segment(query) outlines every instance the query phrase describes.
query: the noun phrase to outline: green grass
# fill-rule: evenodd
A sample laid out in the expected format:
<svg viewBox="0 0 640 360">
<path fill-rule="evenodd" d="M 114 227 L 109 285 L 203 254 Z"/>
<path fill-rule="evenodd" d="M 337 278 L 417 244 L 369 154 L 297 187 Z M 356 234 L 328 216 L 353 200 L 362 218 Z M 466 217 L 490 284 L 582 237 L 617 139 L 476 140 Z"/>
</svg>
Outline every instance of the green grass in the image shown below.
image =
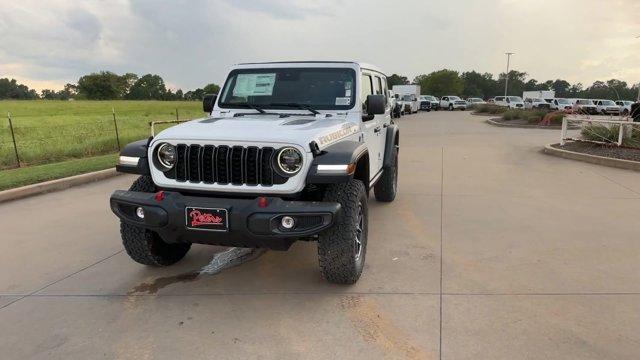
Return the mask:
<svg viewBox="0 0 640 360">
<path fill-rule="evenodd" d="M 33 166 L 9 170 L 0 171 L 0 191 L 45 181 L 52 180 L 114 167 L 117 159 L 117 154 L 110 154 L 87 158 L 71 160 L 50 164 Z"/>
<path fill-rule="evenodd" d="M 0 104 L 0 169 L 14 168 L 16 163 L 8 121 L 6 115 L 11 112 L 13 125 L 20 158 L 23 166 L 56 162 L 76 158 L 88 157 L 116 152 L 117 147 L 112 109 L 115 109 L 121 145 L 148 137 L 150 133 L 148 122 L 159 120 L 176 120 L 176 110 L 181 120 L 191 119 L 204 116 L 200 102 L 196 101 L 51 101 L 44 100 L 24 101 L 2 100 Z"/>
</svg>

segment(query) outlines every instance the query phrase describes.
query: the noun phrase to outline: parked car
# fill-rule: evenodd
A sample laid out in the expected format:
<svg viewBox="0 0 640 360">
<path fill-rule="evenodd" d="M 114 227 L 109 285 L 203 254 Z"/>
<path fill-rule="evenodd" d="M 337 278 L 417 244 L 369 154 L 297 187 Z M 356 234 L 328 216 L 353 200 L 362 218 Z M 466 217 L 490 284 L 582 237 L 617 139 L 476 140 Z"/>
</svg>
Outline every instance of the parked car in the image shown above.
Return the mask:
<svg viewBox="0 0 640 360">
<path fill-rule="evenodd" d="M 620 107 L 622 115 L 629 115 L 631 112 L 631 107 L 634 103 L 633 101 L 621 100 L 614 102 Z"/>
<path fill-rule="evenodd" d="M 522 109 L 524 108 L 524 104 L 523 99 L 517 96 L 498 96 L 496 97 L 495 98 L 495 104 L 499 106 L 507 107 L 511 109 Z"/>
<path fill-rule="evenodd" d="M 493 97 L 486 100 L 488 101 L 485 101 L 489 104 L 495 104 L 495 97 Z"/>
<path fill-rule="evenodd" d="M 572 102 L 573 106 L 573 111 L 576 112 L 584 114 L 588 114 L 593 115 L 598 114 L 598 110 L 594 103 L 591 100 L 587 99 L 568 99 Z"/>
<path fill-rule="evenodd" d="M 534 99 L 542 99 L 548 103 L 552 103 L 551 102 L 555 97 L 555 91 L 551 90 L 541 90 L 537 91 L 524 91 L 523 94 L 522 98 L 525 99 L 529 98 Z"/>
<path fill-rule="evenodd" d="M 592 100 L 594 104 L 597 108 L 597 112 L 601 114 L 606 115 L 614 114 L 619 115 L 620 113 L 620 108 L 614 101 L 605 99 L 594 99 L 596 100 Z"/>
<path fill-rule="evenodd" d="M 526 98 L 524 102 L 524 108 L 527 109 L 550 109 L 550 104 L 543 99 L 541 98 Z"/>
<path fill-rule="evenodd" d="M 424 96 L 422 94 L 419 98 L 419 105 L 420 103 L 419 109 L 423 111 L 427 111 L 427 112 L 431 111 L 431 101 Z"/>
<path fill-rule="evenodd" d="M 457 96 L 443 96 L 440 101 L 439 106 L 440 108 L 447 109 L 451 111 L 455 109 L 466 110 L 467 105 L 466 101 L 463 100 Z"/>
<path fill-rule="evenodd" d="M 430 102 L 431 109 L 435 111 L 437 111 L 439 108 L 439 100 L 437 97 L 430 95 L 422 95 L 420 96 L 426 99 L 426 100 Z"/>
<path fill-rule="evenodd" d="M 471 109 L 479 105 L 488 104 L 483 99 L 479 98 L 468 98 L 465 100 L 467 103 L 467 109 Z"/>
<path fill-rule="evenodd" d="M 420 85 L 394 85 L 392 89 L 396 94 L 398 94 L 403 103 L 404 112 L 409 114 L 418 112 L 420 105 L 418 99 L 420 95 Z"/>
<path fill-rule="evenodd" d="M 400 110 L 399 112 L 400 107 L 397 102 L 397 95 L 392 91 L 394 90 L 388 90 L 389 108 L 390 106 L 391 116 L 392 118 L 396 118 L 400 117 Z"/>
<path fill-rule="evenodd" d="M 406 95 L 402 95 L 400 98 L 399 102 L 401 105 L 402 110 L 403 114 L 408 114 L 417 113 L 419 109 L 419 102 L 417 97 L 413 94 L 408 94 Z"/>
<path fill-rule="evenodd" d="M 369 218 L 370 191 L 378 201 L 391 202 L 396 196 L 400 129 L 389 118 L 385 92 L 386 76 L 373 66 L 354 62 L 328 63 L 317 62 L 261 63 L 238 64 L 231 69 L 220 96 L 204 95 L 203 110 L 208 116 L 165 129 L 151 138 L 130 143 L 121 150 L 116 170 L 139 175 L 128 190 L 116 190 L 110 197 L 110 209 L 121 220 L 120 231 L 126 253 L 137 263 L 154 266 L 169 266 L 186 256 L 193 243 L 224 246 L 286 250 L 297 240 L 316 241 L 321 275 L 330 283 L 355 284 L 365 268 L 369 221 L 375 221 L 378 217 Z M 380 211 L 380 207 L 372 206 L 371 211 Z"/>
<path fill-rule="evenodd" d="M 554 98 L 550 104 L 550 108 L 553 110 L 560 110 L 569 112 L 573 109 L 573 105 L 572 102 L 567 99 L 561 98 L 556 98 L 555 100 Z"/>
</svg>

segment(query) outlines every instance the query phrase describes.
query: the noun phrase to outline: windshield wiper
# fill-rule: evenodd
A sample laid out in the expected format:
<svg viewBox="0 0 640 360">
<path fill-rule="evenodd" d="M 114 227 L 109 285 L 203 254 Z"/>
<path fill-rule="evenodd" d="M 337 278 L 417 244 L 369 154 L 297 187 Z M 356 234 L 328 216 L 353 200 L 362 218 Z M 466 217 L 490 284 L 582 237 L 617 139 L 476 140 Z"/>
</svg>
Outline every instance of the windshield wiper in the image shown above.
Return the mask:
<svg viewBox="0 0 640 360">
<path fill-rule="evenodd" d="M 264 110 L 261 108 L 251 104 L 247 103 L 239 103 L 237 104 L 229 104 L 229 105 L 241 107 L 246 107 L 257 111 L 261 114 L 266 114 L 265 110 Z"/>
<path fill-rule="evenodd" d="M 276 106 L 293 107 L 301 109 L 307 110 L 316 115 L 320 114 L 320 112 L 319 112 L 310 106 L 305 104 L 295 103 L 270 103 L 269 106 Z"/>
</svg>

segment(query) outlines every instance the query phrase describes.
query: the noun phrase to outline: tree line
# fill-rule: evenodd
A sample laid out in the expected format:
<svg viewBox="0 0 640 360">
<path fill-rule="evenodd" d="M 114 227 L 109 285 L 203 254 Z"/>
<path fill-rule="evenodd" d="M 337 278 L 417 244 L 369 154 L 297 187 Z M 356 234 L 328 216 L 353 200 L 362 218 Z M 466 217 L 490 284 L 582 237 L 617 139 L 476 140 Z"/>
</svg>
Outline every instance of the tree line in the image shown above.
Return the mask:
<svg viewBox="0 0 640 360">
<path fill-rule="evenodd" d="M 201 100 L 205 93 L 218 93 L 221 88 L 217 85 L 212 83 L 200 88 L 184 92 L 180 89 L 174 91 L 167 89 L 164 80 L 159 75 L 147 74 L 140 77 L 132 72 L 121 75 L 106 71 L 81 76 L 76 84 L 68 83 L 60 90 L 43 89 L 40 93 L 18 82 L 14 79 L 0 78 L 0 99 L 37 99 L 66 100 L 70 99 L 111 100 L 121 99 L 134 100 Z M 481 73 L 474 71 L 461 72 L 444 69 L 425 74 L 417 75 L 411 83 L 406 76 L 395 74 L 388 77 L 389 86 L 414 83 L 420 85 L 422 93 L 436 96 L 457 95 L 464 97 L 474 97 L 487 98 L 504 94 L 505 73 L 501 73 L 496 79 L 491 73 Z M 630 86 L 626 82 L 616 79 L 597 81 L 586 87 L 579 83 L 572 84 L 565 80 L 559 79 L 541 82 L 529 77 L 526 72 L 511 70 L 509 74 L 509 95 L 521 96 L 523 91 L 546 90 L 554 90 L 557 97 L 564 98 L 594 98 L 634 100 L 638 96 L 638 85 Z"/>
<path fill-rule="evenodd" d="M 505 73 L 501 73 L 496 79 L 491 73 L 480 73 L 475 71 L 461 72 L 444 69 L 425 74 L 417 75 L 411 83 L 405 76 L 394 74 L 388 77 L 389 86 L 395 85 L 416 84 L 421 86 L 421 93 L 425 95 L 431 95 L 439 97 L 449 95 L 456 95 L 464 97 L 479 97 L 485 99 L 496 96 L 504 95 L 505 79 Z M 533 78 L 529 78 L 526 72 L 514 70 L 509 72 L 508 87 L 508 95 L 521 97 L 524 91 L 554 90 L 557 98 L 583 98 L 592 99 L 635 100 L 638 95 L 638 85 L 629 86 L 626 82 L 616 79 L 612 79 L 605 81 L 596 81 L 591 85 L 586 87 L 580 83 L 572 84 L 565 80 L 559 79 L 540 82 Z"/>
<path fill-rule="evenodd" d="M 26 85 L 20 84 L 14 79 L 0 78 L 0 99 L 6 99 L 31 100 L 36 99 L 59 100 L 79 99 L 96 100 L 201 100 L 206 93 L 218 93 L 221 87 L 212 83 L 200 88 L 185 92 L 181 89 L 174 91 L 167 89 L 163 77 L 153 74 L 147 74 L 142 76 L 132 73 L 120 75 L 107 71 L 96 72 L 80 77 L 77 83 L 68 83 L 60 90 L 44 89 L 39 93 L 33 89 L 29 89 Z"/>
</svg>

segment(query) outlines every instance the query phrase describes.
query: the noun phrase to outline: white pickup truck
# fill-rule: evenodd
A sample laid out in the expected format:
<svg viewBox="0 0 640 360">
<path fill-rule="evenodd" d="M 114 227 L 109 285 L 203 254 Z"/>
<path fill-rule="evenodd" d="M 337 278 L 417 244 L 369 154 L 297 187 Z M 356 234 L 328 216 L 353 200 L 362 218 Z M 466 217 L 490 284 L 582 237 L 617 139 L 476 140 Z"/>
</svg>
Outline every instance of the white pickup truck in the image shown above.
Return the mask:
<svg viewBox="0 0 640 360">
<path fill-rule="evenodd" d="M 440 103 L 439 107 L 443 109 L 447 109 L 451 111 L 456 110 L 454 109 L 465 110 L 467 109 L 467 102 L 459 97 L 457 96 L 443 96 L 440 101 Z"/>
</svg>

